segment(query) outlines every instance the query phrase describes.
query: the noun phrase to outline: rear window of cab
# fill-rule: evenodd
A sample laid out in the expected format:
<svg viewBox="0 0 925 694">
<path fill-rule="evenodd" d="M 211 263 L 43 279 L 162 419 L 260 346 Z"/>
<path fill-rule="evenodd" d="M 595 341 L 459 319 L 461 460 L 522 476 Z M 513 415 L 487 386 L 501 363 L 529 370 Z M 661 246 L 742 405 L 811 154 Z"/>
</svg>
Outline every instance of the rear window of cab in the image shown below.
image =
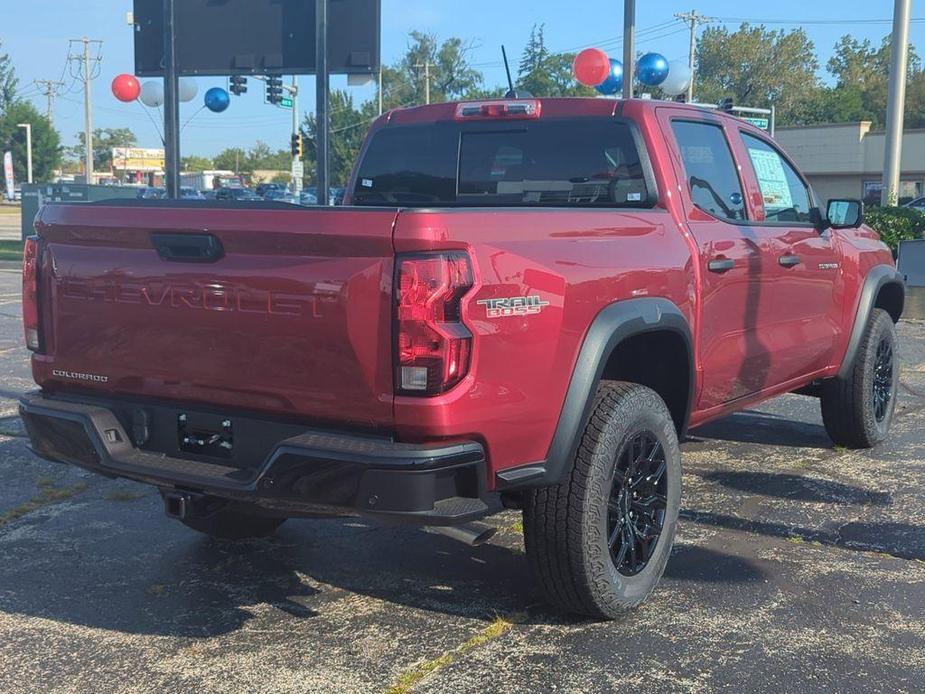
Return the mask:
<svg viewBox="0 0 925 694">
<path fill-rule="evenodd" d="M 629 123 L 606 118 L 538 120 L 492 121 L 477 123 L 444 122 L 387 127 L 374 134 L 358 170 L 353 199 L 354 205 L 464 206 L 652 207 L 655 192 Z"/>
</svg>

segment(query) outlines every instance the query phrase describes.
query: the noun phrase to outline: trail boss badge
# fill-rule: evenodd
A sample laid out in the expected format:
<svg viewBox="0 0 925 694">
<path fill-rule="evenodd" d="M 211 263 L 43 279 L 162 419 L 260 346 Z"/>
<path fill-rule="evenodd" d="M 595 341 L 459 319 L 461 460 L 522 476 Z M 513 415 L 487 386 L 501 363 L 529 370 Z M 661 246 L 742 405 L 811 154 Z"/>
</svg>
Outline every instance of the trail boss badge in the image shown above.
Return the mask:
<svg viewBox="0 0 925 694">
<path fill-rule="evenodd" d="M 522 316 L 539 314 L 543 308 L 549 305 L 549 301 L 543 301 L 539 295 L 479 300 L 477 304 L 486 306 L 487 318 L 494 318 Z"/>
</svg>

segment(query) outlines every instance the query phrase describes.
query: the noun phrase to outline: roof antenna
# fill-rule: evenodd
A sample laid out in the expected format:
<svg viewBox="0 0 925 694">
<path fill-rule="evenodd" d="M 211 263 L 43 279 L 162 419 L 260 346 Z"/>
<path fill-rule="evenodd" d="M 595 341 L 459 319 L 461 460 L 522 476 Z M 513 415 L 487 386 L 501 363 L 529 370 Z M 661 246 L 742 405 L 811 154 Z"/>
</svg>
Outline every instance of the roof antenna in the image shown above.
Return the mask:
<svg viewBox="0 0 925 694">
<path fill-rule="evenodd" d="M 501 45 L 504 64 L 506 72 L 509 89 L 504 98 L 508 99 L 527 98 L 532 98 L 531 94 L 522 90 L 520 91 L 516 90 L 511 74 L 508 59 L 504 45 Z"/>
<path fill-rule="evenodd" d="M 502 43 L 501 49 L 509 87 L 509 91 L 505 94 L 505 98 L 517 98 L 517 93 L 512 78 L 505 47 Z"/>
</svg>

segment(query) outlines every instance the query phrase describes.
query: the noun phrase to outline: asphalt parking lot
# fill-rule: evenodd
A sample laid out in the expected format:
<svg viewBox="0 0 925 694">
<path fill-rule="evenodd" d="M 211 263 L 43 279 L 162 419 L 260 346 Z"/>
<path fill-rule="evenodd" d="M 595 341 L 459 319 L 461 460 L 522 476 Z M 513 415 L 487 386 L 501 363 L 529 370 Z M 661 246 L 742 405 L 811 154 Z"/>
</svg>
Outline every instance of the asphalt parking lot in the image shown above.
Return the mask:
<svg viewBox="0 0 925 694">
<path fill-rule="evenodd" d="M 595 691 L 688 692 L 925 691 L 925 323 L 901 323 L 902 391 L 891 440 L 872 452 L 834 450 L 821 425 L 817 401 L 792 395 L 697 430 L 683 448 L 685 472 L 682 520 L 677 544 L 660 587 L 640 610 L 617 622 L 595 623 L 554 613 L 538 601 L 527 570 L 518 515 L 510 512 L 491 519 L 501 530 L 489 544 L 475 549 L 416 529 L 381 528 L 359 520 L 289 521 L 274 538 L 234 544 L 209 540 L 164 517 L 157 491 L 134 483 L 111 481 L 37 459 L 26 448 L 15 398 L 32 386 L 21 338 L 18 273 L 0 270 L 0 640 L 0 690 L 7 692 L 65 691 L 299 691 L 376 692 Z"/>
</svg>

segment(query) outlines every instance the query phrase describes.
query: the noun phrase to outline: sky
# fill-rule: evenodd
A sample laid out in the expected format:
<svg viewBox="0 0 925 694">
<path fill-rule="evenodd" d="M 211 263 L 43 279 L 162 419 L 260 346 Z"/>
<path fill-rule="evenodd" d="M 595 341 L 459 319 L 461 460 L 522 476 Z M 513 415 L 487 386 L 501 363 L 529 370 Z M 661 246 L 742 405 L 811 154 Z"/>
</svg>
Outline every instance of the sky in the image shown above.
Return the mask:
<svg viewBox="0 0 925 694">
<path fill-rule="evenodd" d="M 133 33 L 126 20 L 133 0 L 0 0 L 0 40 L 3 52 L 10 53 L 20 80 L 21 94 L 44 112 L 47 103 L 32 83 L 37 79 L 65 81 L 64 93 L 55 101 L 54 118 L 65 145 L 72 145 L 83 126 L 83 86 L 67 73 L 68 40 L 83 37 L 102 40 L 100 74 L 93 84 L 94 128 L 130 127 L 137 136 L 141 147 L 160 147 L 159 136 L 150 116 L 139 103 L 123 104 L 113 97 L 109 85 L 116 74 L 133 71 Z M 435 33 L 441 38 L 457 36 L 475 45 L 470 60 L 483 71 L 487 85 L 500 85 L 505 81 L 499 48 L 504 43 L 515 65 L 533 25 L 545 23 L 546 44 L 555 52 L 598 45 L 622 60 L 623 3 L 619 0 L 463 0 L 382 0 L 383 61 L 390 64 L 403 55 L 411 29 Z M 861 0 L 780 0 L 752 4 L 737 0 L 663 0 L 656 2 L 637 2 L 637 50 L 660 52 L 671 60 L 687 58 L 689 37 L 687 26 L 674 19 L 674 13 L 695 10 L 734 30 L 743 21 L 786 30 L 802 26 L 815 44 L 822 67 L 819 76 L 826 78 L 824 67 L 838 38 L 846 34 L 878 43 L 889 32 L 893 2 Z M 198 78 L 200 97 L 181 108 L 181 123 L 186 123 L 181 140 L 182 155 L 213 155 L 229 146 L 250 146 L 260 139 L 275 149 L 288 149 L 292 113 L 263 103 L 263 84 L 251 82 L 248 94 L 233 98 L 231 107 L 221 115 L 200 110 L 201 96 L 210 86 L 225 86 L 221 78 Z M 302 77 L 301 111 L 314 110 L 313 78 Z M 919 48 L 925 40 L 925 22 L 912 23 L 911 42 Z M 372 87 L 349 87 L 357 103 L 374 96 Z M 346 77 L 332 77 L 332 88 L 347 88 Z M 913 18 L 925 18 L 925 11 L 913 5 Z"/>
</svg>

